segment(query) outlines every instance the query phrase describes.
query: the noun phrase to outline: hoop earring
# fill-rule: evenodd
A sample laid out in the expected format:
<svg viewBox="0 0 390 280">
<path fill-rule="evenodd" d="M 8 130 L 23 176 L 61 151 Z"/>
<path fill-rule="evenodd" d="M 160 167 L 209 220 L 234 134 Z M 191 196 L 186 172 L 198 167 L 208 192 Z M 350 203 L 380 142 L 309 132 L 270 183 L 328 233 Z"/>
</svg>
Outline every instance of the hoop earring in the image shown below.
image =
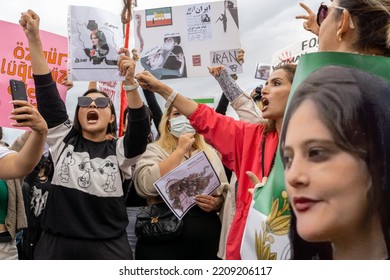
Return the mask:
<svg viewBox="0 0 390 280">
<path fill-rule="evenodd" d="M 342 35 L 340 30 L 338 30 L 336 34 L 336 38 L 338 42 L 341 42 L 342 40 Z"/>
</svg>

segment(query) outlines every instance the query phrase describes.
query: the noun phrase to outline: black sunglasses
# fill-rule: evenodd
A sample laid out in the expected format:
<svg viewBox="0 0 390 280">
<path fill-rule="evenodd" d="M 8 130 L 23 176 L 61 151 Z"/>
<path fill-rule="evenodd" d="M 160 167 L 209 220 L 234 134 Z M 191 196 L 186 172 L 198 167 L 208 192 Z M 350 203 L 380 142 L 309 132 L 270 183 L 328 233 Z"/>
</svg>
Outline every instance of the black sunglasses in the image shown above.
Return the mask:
<svg viewBox="0 0 390 280">
<path fill-rule="evenodd" d="M 107 97 L 99 97 L 95 99 L 90 98 L 92 97 L 86 96 L 80 96 L 82 97 L 78 97 L 78 106 L 81 107 L 88 107 L 94 102 L 97 108 L 105 108 L 109 105 L 110 101 L 111 100 Z"/>
<path fill-rule="evenodd" d="M 346 10 L 346 8 L 338 6 L 334 6 L 334 5 L 329 6 L 323 3 L 322 3 L 319 8 L 317 14 L 317 19 L 316 19 L 318 26 L 322 26 L 321 25 L 327 16 L 329 7 L 332 7 L 341 10 Z M 351 16 L 349 16 L 350 26 L 351 29 L 354 29 L 354 25 Z"/>
</svg>

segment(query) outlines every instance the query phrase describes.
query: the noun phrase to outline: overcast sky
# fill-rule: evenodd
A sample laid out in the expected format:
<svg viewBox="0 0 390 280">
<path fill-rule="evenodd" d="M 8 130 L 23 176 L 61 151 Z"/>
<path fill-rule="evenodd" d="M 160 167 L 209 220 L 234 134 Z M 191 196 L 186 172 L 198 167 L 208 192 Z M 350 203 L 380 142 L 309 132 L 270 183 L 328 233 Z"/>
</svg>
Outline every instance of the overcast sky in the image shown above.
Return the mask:
<svg viewBox="0 0 390 280">
<path fill-rule="evenodd" d="M 303 30 L 301 20 L 296 20 L 295 16 L 303 13 L 298 1 L 294 0 L 237 0 L 239 18 L 241 46 L 245 51 L 244 73 L 239 74 L 238 84 L 245 90 L 249 90 L 259 84 L 259 80 L 253 79 L 257 62 L 269 63 L 274 52 L 299 41 L 310 37 L 309 33 Z M 67 17 L 68 5 L 78 5 L 98 7 L 119 14 L 122 8 L 122 0 L 19 0 L 3 1 L 0 13 L 1 20 L 17 23 L 20 17 L 20 12 L 32 9 L 41 16 L 41 29 L 62 35 L 67 37 Z M 170 80 L 166 82 L 172 87 L 190 97 L 213 96 L 219 98 L 221 91 L 213 77 L 197 78 Z M 138 9 L 162 7 L 207 2 L 213 2 L 209 0 L 138 0 Z M 74 106 L 73 98 L 86 91 L 86 83 L 79 82 L 68 94 L 68 101 L 69 113 L 73 116 Z M 316 11 L 322 1 L 318 0 L 308 0 L 302 1 Z M 5 140 L 11 143 L 18 133 L 8 129 L 5 133 Z"/>
</svg>

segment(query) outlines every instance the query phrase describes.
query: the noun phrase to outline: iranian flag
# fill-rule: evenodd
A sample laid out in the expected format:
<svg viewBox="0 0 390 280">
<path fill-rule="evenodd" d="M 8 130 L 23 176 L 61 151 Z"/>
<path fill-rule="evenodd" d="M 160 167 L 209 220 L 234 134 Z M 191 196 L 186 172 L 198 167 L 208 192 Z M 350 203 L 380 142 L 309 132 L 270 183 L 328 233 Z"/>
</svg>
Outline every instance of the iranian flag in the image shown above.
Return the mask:
<svg viewBox="0 0 390 280">
<path fill-rule="evenodd" d="M 215 102 L 215 98 L 213 97 L 205 97 L 201 98 L 195 98 L 192 100 L 200 104 L 205 104 L 211 107 L 212 108 L 216 107 L 214 106 Z"/>
<path fill-rule="evenodd" d="M 171 7 L 166 7 L 164 8 L 148 9 L 145 11 L 146 17 L 146 27 L 152 27 L 168 25 L 172 25 L 172 11 Z"/>
<path fill-rule="evenodd" d="M 279 153 L 277 153 L 274 166 L 264 186 L 256 189 L 248 215 L 246 226 L 241 247 L 241 259 L 260 259 L 265 260 L 290 259 L 290 246 L 288 234 L 290 223 L 290 213 L 287 195 L 285 189 L 283 171 L 284 173 L 282 162 Z"/>
</svg>

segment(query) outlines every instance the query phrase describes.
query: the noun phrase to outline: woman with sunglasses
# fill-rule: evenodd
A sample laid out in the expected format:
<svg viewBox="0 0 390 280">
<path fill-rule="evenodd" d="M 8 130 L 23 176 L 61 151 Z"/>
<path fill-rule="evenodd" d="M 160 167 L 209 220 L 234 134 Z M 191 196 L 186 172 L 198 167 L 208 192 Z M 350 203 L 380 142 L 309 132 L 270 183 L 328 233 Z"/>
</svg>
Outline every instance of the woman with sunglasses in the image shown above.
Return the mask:
<svg viewBox="0 0 390 280">
<path fill-rule="evenodd" d="M 305 29 L 319 36 L 319 51 L 328 51 L 349 52 L 372 55 L 390 56 L 390 26 L 389 22 L 390 12 L 390 0 L 334 0 L 331 5 L 321 4 L 318 11 L 317 15 L 308 7 L 304 4 L 300 3 L 301 7 L 306 10 L 307 15 L 302 15 L 295 17 L 298 19 L 303 19 L 307 20 L 303 24 Z"/>
<path fill-rule="evenodd" d="M 116 132 L 116 118 L 113 104 L 105 93 L 92 89 L 88 90 L 78 101 L 73 126 L 68 117 L 64 103 L 60 97 L 43 54 L 42 43 L 39 36 L 39 16 L 34 12 L 29 10 L 22 14 L 20 21 L 28 40 L 35 83 L 38 108 L 48 124 L 49 130 L 47 141 L 52 151 L 54 166 L 54 173 L 45 211 L 42 218 L 42 234 L 35 250 L 35 259 L 132 259 L 132 252 L 126 237 L 126 226 L 128 222 L 123 195 L 122 181 L 131 177 L 130 166 L 136 163 L 138 156 L 145 151 L 150 128 L 148 114 L 139 95 L 134 77 L 135 62 L 130 58 L 128 50 L 120 49 L 124 55 L 119 57 L 118 66 L 121 75 L 125 76 L 125 82 L 129 112 L 128 117 L 129 125 L 125 135 L 117 139 L 107 140 L 107 135 Z"/>
<path fill-rule="evenodd" d="M 388 144 L 390 137 L 390 88 L 382 78 L 349 67 L 327 66 L 314 72 L 297 88 L 286 112 L 280 139 L 280 152 L 284 163 L 286 187 L 293 212 L 290 231 L 293 259 L 361 259 L 365 260 L 388 259 L 390 250 L 390 151 Z"/>
<path fill-rule="evenodd" d="M 253 197 L 248 191 L 252 184 L 246 172 L 251 171 L 260 178 L 268 176 L 273 164 L 275 154 L 278 143 L 278 136 L 281 126 L 287 101 L 295 72 L 296 66 L 291 64 L 281 66 L 272 72 L 262 91 L 263 97 L 262 101 L 264 105 L 262 112 L 264 118 L 269 119 L 268 123 L 253 124 L 235 120 L 233 118 L 216 113 L 213 109 L 203 104 L 199 104 L 181 95 L 165 84 L 155 78 L 147 71 L 137 74 L 136 78 L 142 87 L 157 93 L 167 100 L 167 107 L 173 102 L 174 107 L 189 119 L 191 124 L 199 134 L 203 135 L 208 143 L 215 147 L 222 156 L 222 163 L 237 174 L 238 182 L 236 201 L 236 210 L 226 242 L 226 259 L 241 259 L 240 251 L 241 243 L 249 208 Z"/>
</svg>

